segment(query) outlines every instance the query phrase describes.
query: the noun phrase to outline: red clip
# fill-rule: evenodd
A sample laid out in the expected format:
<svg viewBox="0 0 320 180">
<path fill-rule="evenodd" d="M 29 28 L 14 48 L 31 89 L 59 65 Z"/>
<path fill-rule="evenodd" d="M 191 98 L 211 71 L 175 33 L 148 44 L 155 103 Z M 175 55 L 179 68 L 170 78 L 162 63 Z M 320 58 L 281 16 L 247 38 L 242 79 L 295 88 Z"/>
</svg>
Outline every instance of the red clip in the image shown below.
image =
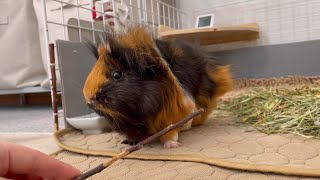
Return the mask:
<svg viewBox="0 0 320 180">
<path fill-rule="evenodd" d="M 96 19 L 97 14 L 96 11 L 96 7 L 94 5 L 92 8 L 92 18 L 95 19 Z"/>
</svg>

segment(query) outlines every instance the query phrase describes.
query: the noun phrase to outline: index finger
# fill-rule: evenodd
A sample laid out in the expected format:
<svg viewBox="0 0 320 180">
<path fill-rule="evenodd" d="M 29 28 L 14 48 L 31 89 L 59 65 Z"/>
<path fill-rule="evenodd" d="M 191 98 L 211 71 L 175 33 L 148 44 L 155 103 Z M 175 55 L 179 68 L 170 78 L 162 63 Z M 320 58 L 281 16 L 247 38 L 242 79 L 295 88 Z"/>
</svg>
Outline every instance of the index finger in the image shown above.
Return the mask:
<svg viewBox="0 0 320 180">
<path fill-rule="evenodd" d="M 2 161 L 0 167 L 0 176 L 4 176 L 4 175 L 9 173 L 16 174 L 27 174 L 34 175 L 46 178 L 55 179 L 71 179 L 81 174 L 79 171 L 71 166 L 64 163 L 54 158 L 44 154 L 38 151 L 22 146 L 10 143 L 0 142 L 0 149 L 5 152 L 0 153 L 0 161 Z"/>
</svg>

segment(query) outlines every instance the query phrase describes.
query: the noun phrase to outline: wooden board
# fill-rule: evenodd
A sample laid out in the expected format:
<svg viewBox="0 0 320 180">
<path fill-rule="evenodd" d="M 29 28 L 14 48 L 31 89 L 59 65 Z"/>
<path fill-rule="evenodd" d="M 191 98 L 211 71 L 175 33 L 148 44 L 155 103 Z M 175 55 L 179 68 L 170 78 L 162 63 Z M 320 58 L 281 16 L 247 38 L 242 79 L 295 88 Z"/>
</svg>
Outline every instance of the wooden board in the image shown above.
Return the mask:
<svg viewBox="0 0 320 180">
<path fill-rule="evenodd" d="M 166 26 L 158 26 L 158 34 L 159 38 L 166 39 L 170 39 L 181 38 L 192 42 L 199 41 L 201 45 L 207 45 L 223 43 L 239 41 L 247 41 L 254 40 L 259 38 L 259 26 L 255 23 L 247 24 L 235 26 L 217 27 L 204 28 L 182 29 L 178 30 L 172 29 Z"/>
<path fill-rule="evenodd" d="M 40 93 L 36 93 L 21 94 L 14 94 L 0 95 L 0 106 L 3 105 L 51 105 L 51 94 L 48 92 L 44 92 Z M 58 106 L 59 105 L 61 105 L 61 95 L 57 95 Z M 23 96 L 25 97 L 20 97 Z M 20 99 L 23 98 L 25 99 Z"/>
</svg>

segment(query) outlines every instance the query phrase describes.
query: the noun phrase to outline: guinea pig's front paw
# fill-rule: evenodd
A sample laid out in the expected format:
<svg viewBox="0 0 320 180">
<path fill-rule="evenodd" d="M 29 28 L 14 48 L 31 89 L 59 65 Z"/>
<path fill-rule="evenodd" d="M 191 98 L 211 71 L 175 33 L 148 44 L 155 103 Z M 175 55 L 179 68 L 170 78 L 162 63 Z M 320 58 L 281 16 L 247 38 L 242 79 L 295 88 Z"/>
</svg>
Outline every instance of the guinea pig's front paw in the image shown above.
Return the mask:
<svg viewBox="0 0 320 180">
<path fill-rule="evenodd" d="M 180 146 L 182 144 L 176 141 L 168 140 L 170 141 L 166 141 L 163 146 L 165 146 L 163 147 L 167 149 L 170 148 L 176 148 Z"/>
</svg>

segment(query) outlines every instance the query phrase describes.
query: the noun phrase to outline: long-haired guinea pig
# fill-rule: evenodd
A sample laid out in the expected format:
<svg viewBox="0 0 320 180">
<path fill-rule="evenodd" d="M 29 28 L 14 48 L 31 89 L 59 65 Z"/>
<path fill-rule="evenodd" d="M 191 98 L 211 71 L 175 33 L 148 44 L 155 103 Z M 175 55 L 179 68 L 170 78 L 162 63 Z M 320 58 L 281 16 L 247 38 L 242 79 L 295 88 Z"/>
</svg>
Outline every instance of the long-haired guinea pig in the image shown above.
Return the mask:
<svg viewBox="0 0 320 180">
<path fill-rule="evenodd" d="M 213 58 L 198 48 L 182 40 L 166 41 L 152 37 L 144 27 L 136 27 L 129 30 L 125 33 L 107 33 L 104 41 L 96 49 L 92 48 L 97 57 L 97 61 L 86 80 L 83 91 L 84 96 L 88 105 L 100 115 L 104 116 L 110 123 L 116 131 L 126 136 L 124 143 L 134 144 L 163 129 L 169 125 L 177 122 L 190 114 L 197 109 L 204 108 L 204 112 L 182 127 L 167 133 L 159 138 L 165 148 L 171 148 L 179 146 L 178 139 L 178 135 L 181 130 L 185 130 L 191 127 L 203 124 L 216 105 L 218 98 L 232 88 L 232 80 L 228 66 L 223 66 L 216 64 Z"/>
</svg>

